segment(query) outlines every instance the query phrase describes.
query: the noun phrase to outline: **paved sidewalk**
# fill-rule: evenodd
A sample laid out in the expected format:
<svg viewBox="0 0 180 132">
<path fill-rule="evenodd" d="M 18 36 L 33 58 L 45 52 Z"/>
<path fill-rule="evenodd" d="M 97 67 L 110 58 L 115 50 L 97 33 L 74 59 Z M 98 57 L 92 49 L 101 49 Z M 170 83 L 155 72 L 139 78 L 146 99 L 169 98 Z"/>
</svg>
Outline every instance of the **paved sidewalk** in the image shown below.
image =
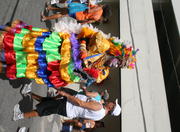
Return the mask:
<svg viewBox="0 0 180 132">
<path fill-rule="evenodd" d="M 60 120 L 61 119 L 59 115 L 49 115 L 51 116 L 42 117 L 34 118 L 33 121 L 32 126 L 29 130 L 31 131 L 29 132 L 60 132 L 61 128 L 62 128 L 62 124 Z"/>
</svg>

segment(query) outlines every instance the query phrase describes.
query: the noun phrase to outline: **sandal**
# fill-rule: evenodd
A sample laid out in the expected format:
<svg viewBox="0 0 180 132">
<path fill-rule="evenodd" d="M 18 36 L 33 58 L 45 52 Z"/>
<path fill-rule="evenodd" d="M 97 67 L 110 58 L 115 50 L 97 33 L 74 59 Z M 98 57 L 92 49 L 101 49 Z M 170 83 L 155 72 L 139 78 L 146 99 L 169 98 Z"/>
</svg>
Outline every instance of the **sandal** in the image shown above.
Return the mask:
<svg viewBox="0 0 180 132">
<path fill-rule="evenodd" d="M 48 7 L 46 7 L 45 10 L 47 13 L 49 11 Z"/>
<path fill-rule="evenodd" d="M 45 11 L 48 12 L 49 11 L 48 7 L 49 9 L 49 6 L 51 6 L 50 2 L 46 2 L 45 5 Z"/>
<path fill-rule="evenodd" d="M 47 7 L 52 4 L 50 2 L 46 2 L 45 5 L 45 7 Z"/>
<path fill-rule="evenodd" d="M 42 10 L 40 16 L 41 14 L 41 22 L 42 22 L 46 21 L 46 18 L 44 14 L 44 10 L 43 12 Z"/>
</svg>

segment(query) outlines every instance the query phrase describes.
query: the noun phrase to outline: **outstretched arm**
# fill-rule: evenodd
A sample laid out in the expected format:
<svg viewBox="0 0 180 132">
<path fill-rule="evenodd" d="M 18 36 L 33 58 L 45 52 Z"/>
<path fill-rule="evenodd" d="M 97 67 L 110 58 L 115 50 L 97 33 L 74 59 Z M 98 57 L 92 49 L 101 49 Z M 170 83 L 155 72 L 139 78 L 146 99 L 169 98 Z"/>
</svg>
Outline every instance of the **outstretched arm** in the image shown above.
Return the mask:
<svg viewBox="0 0 180 132">
<path fill-rule="evenodd" d="M 72 125 L 77 127 L 80 128 L 83 126 L 83 123 L 76 119 L 71 119 L 73 120 L 67 120 L 63 123 L 67 124 L 65 123 L 69 124 L 73 124 Z"/>
<path fill-rule="evenodd" d="M 91 97 L 95 97 L 99 95 L 99 93 L 97 92 L 91 92 L 87 91 L 87 89 L 83 87 L 82 88 L 86 96 Z"/>
<path fill-rule="evenodd" d="M 72 96 L 69 94 L 63 91 L 58 91 L 58 94 L 63 95 L 61 96 L 67 97 L 68 101 L 69 101 L 74 104 L 81 107 L 91 110 L 97 111 L 101 109 L 102 109 L 103 106 L 99 103 L 95 101 L 86 102 L 79 99 L 73 96 Z"/>
<path fill-rule="evenodd" d="M 81 24 L 87 24 L 97 22 L 94 20 L 84 20 L 86 21 L 82 21 Z"/>
</svg>

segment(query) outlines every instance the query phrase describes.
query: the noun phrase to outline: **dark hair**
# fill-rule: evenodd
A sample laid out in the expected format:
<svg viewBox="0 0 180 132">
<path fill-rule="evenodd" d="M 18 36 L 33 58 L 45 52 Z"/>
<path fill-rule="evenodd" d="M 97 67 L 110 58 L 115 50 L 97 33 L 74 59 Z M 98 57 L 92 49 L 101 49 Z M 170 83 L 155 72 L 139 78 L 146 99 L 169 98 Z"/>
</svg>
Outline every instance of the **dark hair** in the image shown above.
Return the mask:
<svg viewBox="0 0 180 132">
<path fill-rule="evenodd" d="M 108 18 L 112 16 L 112 12 L 109 5 L 103 5 L 102 9 L 103 7 L 103 12 L 102 16 L 107 19 Z"/>
<path fill-rule="evenodd" d="M 92 24 L 96 26 L 103 24 L 105 24 L 109 23 L 109 19 L 108 18 L 104 18 L 103 16 L 103 19 L 99 21 L 97 21 L 93 23 Z"/>
<path fill-rule="evenodd" d="M 93 132 L 98 128 L 104 128 L 105 126 L 103 121 L 96 121 L 95 120 L 96 124 L 95 127 L 93 128 L 87 128 L 83 130 L 86 132 Z M 96 126 L 98 123 L 100 125 Z"/>
<path fill-rule="evenodd" d="M 104 23 L 108 23 L 109 21 L 109 19 L 108 18 L 104 18 L 102 22 Z"/>
<path fill-rule="evenodd" d="M 105 126 L 104 122 L 102 121 L 95 121 L 95 128 L 104 128 Z"/>
</svg>

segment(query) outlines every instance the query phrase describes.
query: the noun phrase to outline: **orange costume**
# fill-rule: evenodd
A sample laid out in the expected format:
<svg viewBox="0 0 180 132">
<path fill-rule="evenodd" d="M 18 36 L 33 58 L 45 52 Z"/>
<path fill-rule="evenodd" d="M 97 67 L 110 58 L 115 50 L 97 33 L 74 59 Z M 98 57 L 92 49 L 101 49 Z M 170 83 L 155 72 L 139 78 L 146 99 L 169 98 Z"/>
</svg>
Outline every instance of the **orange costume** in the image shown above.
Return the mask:
<svg viewBox="0 0 180 132">
<path fill-rule="evenodd" d="M 97 5 L 93 5 L 93 7 L 92 5 L 88 11 L 84 11 L 78 12 L 76 14 L 76 19 L 81 21 L 86 20 L 93 20 L 97 21 L 101 18 L 103 11 L 102 7 L 101 7 Z"/>
</svg>

